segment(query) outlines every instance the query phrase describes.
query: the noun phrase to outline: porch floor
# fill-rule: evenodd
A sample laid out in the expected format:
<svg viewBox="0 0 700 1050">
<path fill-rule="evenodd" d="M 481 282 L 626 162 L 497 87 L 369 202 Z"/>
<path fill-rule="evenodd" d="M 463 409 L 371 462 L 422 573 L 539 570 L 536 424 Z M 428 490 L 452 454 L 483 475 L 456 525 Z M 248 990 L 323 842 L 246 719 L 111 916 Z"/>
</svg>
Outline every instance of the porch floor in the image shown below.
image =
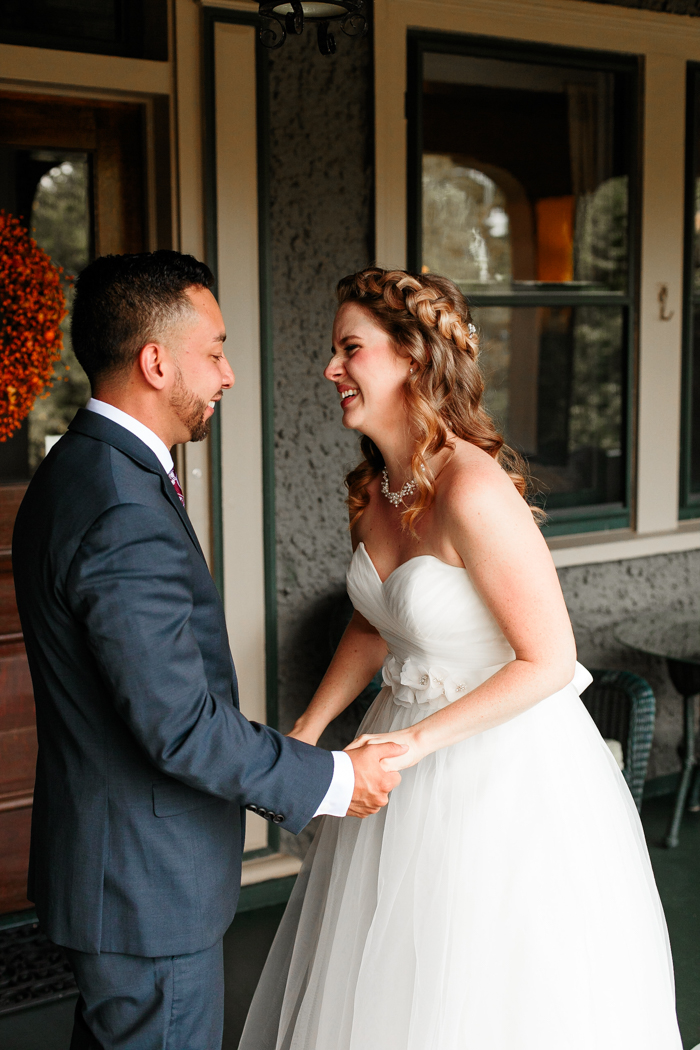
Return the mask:
<svg viewBox="0 0 700 1050">
<path fill-rule="evenodd" d="M 685 1050 L 690 1050 L 700 1043 L 700 814 L 688 814 L 684 819 L 679 847 L 669 852 L 661 844 L 672 805 L 671 796 L 645 801 L 643 819 L 652 859 L 669 926 L 675 963 L 678 1009 Z M 248 1006 L 269 947 L 284 909 L 281 905 L 238 915 L 225 937 L 225 961 L 227 985 L 224 1044 L 222 1050 L 236 1050 Z M 0 1046 L 5 1050 L 68 1050 L 75 999 L 71 998 L 62 1002 L 35 1007 L 0 1018 Z"/>
</svg>

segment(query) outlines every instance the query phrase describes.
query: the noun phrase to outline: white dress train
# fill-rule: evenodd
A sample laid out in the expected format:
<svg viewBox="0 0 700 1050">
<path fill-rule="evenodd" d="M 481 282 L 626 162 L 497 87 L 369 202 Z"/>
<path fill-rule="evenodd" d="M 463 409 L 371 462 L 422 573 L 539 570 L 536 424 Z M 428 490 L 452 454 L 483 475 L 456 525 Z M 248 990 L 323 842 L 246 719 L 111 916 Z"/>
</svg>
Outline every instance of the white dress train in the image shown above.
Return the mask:
<svg viewBox="0 0 700 1050">
<path fill-rule="evenodd" d="M 675 1014 L 673 973 L 667 931 L 638 815 L 621 772 L 579 698 L 591 677 L 579 664 L 572 684 L 505 724 L 434 753 L 405 772 L 387 807 L 367 820 L 324 818 L 302 869 L 255 994 L 239 1050 L 682 1050 Z M 383 672 L 385 685 L 363 721 L 362 732 L 385 732 L 410 726 L 485 681 L 514 654 L 465 571 L 430 556 L 416 557 L 397 568 L 383 584 L 361 543 L 348 570 L 348 591 L 355 607 L 379 630 L 390 648 Z"/>
</svg>

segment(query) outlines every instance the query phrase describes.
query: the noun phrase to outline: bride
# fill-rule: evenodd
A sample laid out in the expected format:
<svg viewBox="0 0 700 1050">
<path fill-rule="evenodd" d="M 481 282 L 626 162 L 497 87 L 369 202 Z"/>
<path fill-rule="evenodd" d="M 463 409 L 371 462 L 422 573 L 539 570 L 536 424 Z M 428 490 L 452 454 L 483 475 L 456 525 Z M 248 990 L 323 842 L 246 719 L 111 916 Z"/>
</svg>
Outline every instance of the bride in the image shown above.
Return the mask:
<svg viewBox="0 0 700 1050">
<path fill-rule="evenodd" d="M 355 612 L 316 695 L 290 735 L 313 744 L 382 666 L 383 686 L 350 748 L 370 740 L 399 742 L 409 749 L 386 766 L 405 771 L 386 808 L 365 819 L 324 817 L 303 867 L 253 1000 L 239 1050 L 680 1050 L 669 942 L 639 818 L 620 771 L 578 696 L 592 678 L 576 661 L 574 639 L 552 559 L 524 497 L 525 478 L 483 408 L 476 332 L 463 296 L 446 278 L 372 268 L 341 280 L 328 377 L 337 387 L 345 426 L 360 431 L 363 460 L 347 477 L 353 550 L 346 582 Z"/>
</svg>

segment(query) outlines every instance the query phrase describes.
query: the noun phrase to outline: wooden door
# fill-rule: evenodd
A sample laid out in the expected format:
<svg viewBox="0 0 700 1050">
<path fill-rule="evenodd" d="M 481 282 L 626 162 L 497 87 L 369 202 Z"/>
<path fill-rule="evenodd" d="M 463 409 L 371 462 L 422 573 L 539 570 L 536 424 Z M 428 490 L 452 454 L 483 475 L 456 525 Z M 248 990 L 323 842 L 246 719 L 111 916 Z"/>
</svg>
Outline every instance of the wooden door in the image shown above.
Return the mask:
<svg viewBox="0 0 700 1050">
<path fill-rule="evenodd" d="M 77 273 L 94 255 L 144 250 L 143 176 L 144 111 L 141 105 L 25 95 L 0 92 L 0 209 L 22 217 L 39 244 L 68 275 Z M 10 546 L 15 515 L 32 474 L 50 446 L 64 433 L 74 413 L 89 397 L 89 383 L 71 351 L 67 321 L 64 325 L 64 348 L 48 398 L 40 399 L 19 431 L 0 445 L 0 913 L 27 908 L 26 881 L 36 749 L 33 696 L 14 593 Z M 70 306 L 71 290 L 68 281 L 65 288 Z"/>
</svg>

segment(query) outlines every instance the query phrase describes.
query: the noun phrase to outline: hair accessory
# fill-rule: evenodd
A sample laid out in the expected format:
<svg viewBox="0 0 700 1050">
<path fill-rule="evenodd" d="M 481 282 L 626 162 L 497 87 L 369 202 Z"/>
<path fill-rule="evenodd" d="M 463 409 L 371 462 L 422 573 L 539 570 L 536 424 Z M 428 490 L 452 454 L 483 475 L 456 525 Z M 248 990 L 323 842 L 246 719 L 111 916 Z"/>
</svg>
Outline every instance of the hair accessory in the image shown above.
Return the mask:
<svg viewBox="0 0 700 1050">
<path fill-rule="evenodd" d="M 405 497 L 413 494 L 416 488 L 416 482 L 412 479 L 406 482 L 398 493 L 389 491 L 389 481 L 388 472 L 385 467 L 382 472 L 381 493 L 390 501 L 394 507 L 398 507 L 401 502 L 403 502 Z"/>
<path fill-rule="evenodd" d="M 467 327 L 468 329 L 469 334 L 472 336 L 476 335 L 477 330 L 476 326 L 472 323 L 470 322 Z"/>
</svg>

